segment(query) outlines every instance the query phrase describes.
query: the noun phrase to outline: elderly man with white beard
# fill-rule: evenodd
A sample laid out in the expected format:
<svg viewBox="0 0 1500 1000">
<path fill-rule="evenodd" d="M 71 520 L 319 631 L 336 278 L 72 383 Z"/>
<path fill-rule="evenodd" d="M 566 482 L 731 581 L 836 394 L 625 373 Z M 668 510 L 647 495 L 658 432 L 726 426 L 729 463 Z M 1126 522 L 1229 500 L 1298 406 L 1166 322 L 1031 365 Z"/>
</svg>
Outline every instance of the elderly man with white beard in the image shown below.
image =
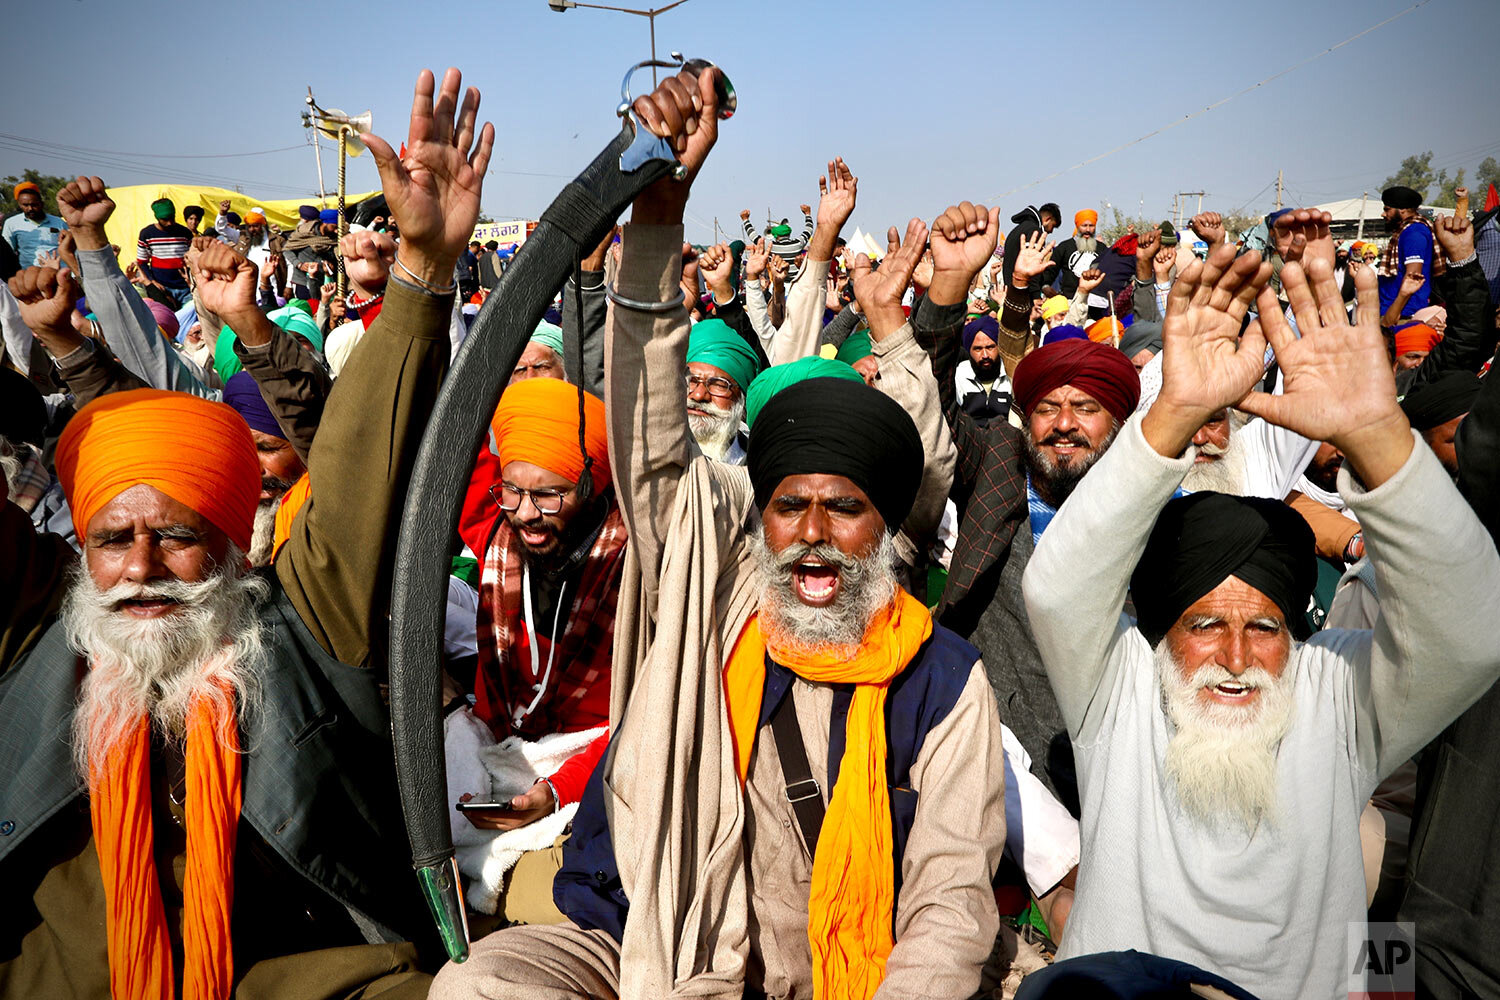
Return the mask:
<svg viewBox="0 0 1500 1000">
<path fill-rule="evenodd" d="M 631 543 L 616 623 L 611 747 L 589 781 L 553 892 L 567 923 L 503 929 L 478 942 L 466 963 L 446 966 L 434 983 L 433 998 L 706 997 L 970 997 L 999 928 L 991 884 L 1005 840 L 1000 720 L 977 651 L 933 622 L 925 607 L 895 584 L 892 538 L 918 497 L 928 445 L 910 413 L 930 413 L 937 389 L 899 305 L 927 234 L 917 219 L 875 273 L 861 257 L 852 279 L 873 335 L 919 372 L 878 391 L 859 379 L 807 378 L 773 394 L 753 418 L 746 469 L 707 459 L 690 435 L 680 391 L 690 332 L 680 298 L 682 218 L 689 185 L 717 137 L 713 70 L 671 77 L 634 107 L 644 126 L 673 139 L 688 179 L 658 182 L 638 197 L 626 226 L 608 333 L 607 378 L 610 448 Z"/>
<path fill-rule="evenodd" d="M 1376 290 L 1369 274 L 1360 274 L 1355 322 L 1349 325 L 1328 262 L 1288 263 L 1281 276 L 1302 337 L 1294 337 L 1266 286 L 1270 267 L 1227 246 L 1189 268 L 1172 289 L 1164 327 L 1163 390 L 1148 413 L 1134 418 L 1058 515 L 1028 567 L 1024 587 L 1033 628 L 1075 748 L 1081 789 L 1083 854 L 1075 904 L 1060 958 L 1130 949 L 1196 964 L 1264 997 L 1331 996 L 1347 992 L 1347 928 L 1366 919 L 1357 819 L 1377 782 L 1435 735 L 1500 676 L 1500 656 L 1491 633 L 1472 624 L 1500 616 L 1500 558 L 1481 525 L 1399 409 L 1379 329 Z M 1305 610 L 1315 559 L 1310 529 L 1278 502 L 1201 494 L 1168 501 L 1194 459 L 1191 439 L 1207 418 L 1229 404 L 1343 451 L 1339 489 L 1361 520 L 1380 587 L 1380 617 L 1372 631 L 1324 630 L 1305 643 L 1293 641 L 1290 623 Z M 1268 339 L 1285 375 L 1281 396 L 1255 392 Z M 1136 623 L 1119 614 L 1128 583 L 1141 616 Z M 1258 297 L 1261 318 L 1239 335 L 1247 308 Z"/>
<path fill-rule="evenodd" d="M 328 403 L 310 465 L 314 488 L 273 571 L 251 572 L 245 559 L 263 481 L 251 428 L 232 407 L 185 393 L 145 388 L 102 396 L 78 411 L 57 442 L 57 466 L 83 550 L 76 563 L 55 536 L 37 535 L 20 508 L 0 502 L 0 774 L 0 878 L 9 902 L 0 915 L 0 996 L 146 998 L 425 997 L 430 980 L 416 942 L 435 945 L 410 873 L 380 681 L 392 558 L 407 478 L 449 359 L 450 278 L 478 211 L 494 129 L 476 130 L 477 89 L 460 98 L 460 74 L 449 69 L 440 89 L 425 69 L 417 82 L 405 157 L 367 134 L 402 241 L 384 306 Z M 232 325 L 255 314 L 256 265 L 227 249 L 224 262 L 200 267 L 200 291 Z"/>
</svg>

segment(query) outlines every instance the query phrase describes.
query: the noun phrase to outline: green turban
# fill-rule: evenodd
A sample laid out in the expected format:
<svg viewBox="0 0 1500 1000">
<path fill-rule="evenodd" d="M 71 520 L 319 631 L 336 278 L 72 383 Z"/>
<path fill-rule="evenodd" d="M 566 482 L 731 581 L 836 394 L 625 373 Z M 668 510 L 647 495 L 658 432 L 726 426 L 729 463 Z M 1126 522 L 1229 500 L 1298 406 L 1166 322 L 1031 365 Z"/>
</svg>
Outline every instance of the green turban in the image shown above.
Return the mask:
<svg viewBox="0 0 1500 1000">
<path fill-rule="evenodd" d="M 809 379 L 830 377 L 846 379 L 864 384 L 864 378 L 846 362 L 814 356 L 808 356 L 793 362 L 774 366 L 767 369 L 754 380 L 747 395 L 746 420 L 747 426 L 753 427 L 755 419 L 763 407 L 780 391 L 792 385 Z"/>
<path fill-rule="evenodd" d="M 278 327 L 290 334 L 303 336 L 319 351 L 323 350 L 324 342 L 322 334 L 311 317 L 301 309 L 290 305 L 278 309 L 268 314 L 268 318 Z M 238 339 L 237 334 L 226 324 L 222 328 L 215 346 L 214 367 L 222 383 L 226 384 L 231 377 L 244 369 L 232 346 Z"/>
<path fill-rule="evenodd" d="M 760 368 L 760 358 L 745 340 L 720 319 L 708 319 L 694 325 L 691 331 L 686 361 L 707 364 L 723 370 L 744 393 L 755 380 Z"/>
<path fill-rule="evenodd" d="M 311 316 L 315 313 L 309 300 L 294 296 L 287 303 L 287 307 L 297 308 Z"/>
<path fill-rule="evenodd" d="M 858 361 L 873 354 L 871 338 L 868 329 L 862 329 L 848 336 L 837 351 L 835 356 L 836 360 L 851 365 Z"/>
<path fill-rule="evenodd" d="M 785 238 L 791 236 L 791 227 L 786 224 L 780 224 L 770 228 L 770 235 L 775 238 Z"/>
<path fill-rule="evenodd" d="M 532 343 L 538 343 L 551 349 L 562 359 L 564 352 L 561 328 L 544 320 L 539 322 L 530 339 Z"/>
<path fill-rule="evenodd" d="M 164 221 L 172 218 L 175 214 L 175 204 L 169 199 L 163 198 L 153 202 L 150 206 L 155 219 L 159 221 Z"/>
</svg>

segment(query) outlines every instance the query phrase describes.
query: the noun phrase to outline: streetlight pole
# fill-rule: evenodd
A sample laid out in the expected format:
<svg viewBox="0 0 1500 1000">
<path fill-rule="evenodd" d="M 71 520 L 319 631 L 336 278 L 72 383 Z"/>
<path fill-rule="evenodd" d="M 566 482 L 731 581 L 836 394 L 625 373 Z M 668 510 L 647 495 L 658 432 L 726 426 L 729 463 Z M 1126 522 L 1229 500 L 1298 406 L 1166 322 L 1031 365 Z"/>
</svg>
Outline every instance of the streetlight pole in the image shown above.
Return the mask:
<svg viewBox="0 0 1500 1000">
<path fill-rule="evenodd" d="M 573 0 L 548 0 L 549 9 L 562 13 L 574 8 L 585 8 L 611 10 L 646 17 L 649 23 L 651 47 L 651 61 L 656 63 L 654 20 L 656 16 L 683 4 L 689 0 L 677 0 L 662 7 L 643 10 L 600 4 L 577 2 Z M 657 68 L 652 66 L 653 86 L 657 84 Z"/>
</svg>

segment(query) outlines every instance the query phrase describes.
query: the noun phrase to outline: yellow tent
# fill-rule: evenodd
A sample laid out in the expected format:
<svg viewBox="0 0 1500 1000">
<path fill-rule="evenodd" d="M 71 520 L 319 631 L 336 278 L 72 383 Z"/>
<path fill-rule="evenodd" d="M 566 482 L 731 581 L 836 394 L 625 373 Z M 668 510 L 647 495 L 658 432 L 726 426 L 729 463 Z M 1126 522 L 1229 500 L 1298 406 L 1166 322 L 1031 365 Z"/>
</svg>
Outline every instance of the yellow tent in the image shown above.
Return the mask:
<svg viewBox="0 0 1500 1000">
<path fill-rule="evenodd" d="M 122 266 L 136 259 L 137 240 L 141 230 L 155 221 L 150 207 L 151 203 L 163 197 L 170 198 L 177 208 L 177 220 L 181 223 L 184 208 L 195 203 L 205 211 L 204 228 L 212 226 L 221 200 L 228 199 L 232 209 L 242 217 L 253 208 L 262 208 L 268 221 L 289 233 L 300 220 L 297 213 L 299 205 L 310 204 L 320 208 L 337 208 L 337 197 L 276 200 L 258 200 L 238 192 L 217 188 L 167 184 L 126 186 L 107 189 L 107 193 L 117 206 L 106 227 L 108 239 L 122 248 L 119 257 Z M 346 209 L 381 192 L 371 191 L 346 195 Z"/>
</svg>

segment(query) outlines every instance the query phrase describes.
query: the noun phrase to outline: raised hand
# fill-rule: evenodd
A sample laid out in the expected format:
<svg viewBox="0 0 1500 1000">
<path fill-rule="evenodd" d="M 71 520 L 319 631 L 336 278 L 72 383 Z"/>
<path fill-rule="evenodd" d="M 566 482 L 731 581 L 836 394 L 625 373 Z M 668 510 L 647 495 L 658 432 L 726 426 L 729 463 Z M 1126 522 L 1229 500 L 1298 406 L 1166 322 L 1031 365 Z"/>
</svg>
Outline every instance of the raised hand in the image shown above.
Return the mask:
<svg viewBox="0 0 1500 1000">
<path fill-rule="evenodd" d="M 748 209 L 742 209 L 739 214 L 740 219 L 743 221 L 749 221 L 751 214 Z"/>
<path fill-rule="evenodd" d="M 1434 220 L 1434 232 L 1439 243 L 1450 261 L 1463 261 L 1475 253 L 1473 228 L 1467 214 L 1456 214 L 1446 217 L 1439 217 Z"/>
<path fill-rule="evenodd" d="M 1192 217 L 1189 224 L 1195 234 L 1207 244 L 1210 251 L 1214 249 L 1226 240 L 1226 231 L 1221 214 L 1216 212 L 1203 212 Z"/>
<path fill-rule="evenodd" d="M 56 197 L 59 214 L 73 233 L 79 250 L 97 250 L 109 246 L 104 226 L 115 210 L 115 203 L 107 196 L 105 183 L 98 177 L 80 176 L 60 189 Z"/>
<path fill-rule="evenodd" d="M 820 196 L 816 219 L 817 226 L 830 228 L 836 233 L 848 219 L 856 206 L 858 181 L 840 156 L 827 164 L 827 176 L 818 178 Z"/>
<path fill-rule="evenodd" d="M 785 258 L 772 254 L 769 258 L 768 267 L 773 283 L 778 284 L 784 283 L 789 270 L 789 263 Z"/>
<path fill-rule="evenodd" d="M 744 256 L 745 264 L 745 279 L 747 283 L 760 278 L 767 271 L 769 251 L 764 238 L 759 238 L 745 248 Z"/>
<path fill-rule="evenodd" d="M 1297 209 L 1284 214 L 1276 220 L 1272 228 L 1271 237 L 1278 254 L 1287 262 L 1301 261 L 1306 265 L 1316 258 L 1326 262 L 1331 270 L 1336 262 L 1336 247 L 1330 232 L 1331 214 L 1313 209 Z"/>
<path fill-rule="evenodd" d="M 1141 428 L 1158 453 L 1174 458 L 1181 453 L 1210 415 L 1243 399 L 1264 373 L 1265 340 L 1253 323 L 1241 338 L 1241 326 L 1251 304 L 1270 278 L 1272 267 L 1253 251 L 1236 258 L 1234 247 L 1223 246 L 1211 252 L 1206 261 L 1195 261 L 1179 276 L 1169 293 L 1162 331 L 1162 387 Z"/>
<path fill-rule="evenodd" d="M 1174 249 L 1163 247 L 1153 258 L 1153 267 L 1155 279 L 1158 284 L 1165 284 L 1169 278 L 1172 270 L 1176 263 L 1176 253 Z"/>
<path fill-rule="evenodd" d="M 930 238 L 933 272 L 927 296 L 936 305 L 950 305 L 964 300 L 975 276 L 983 269 L 994 253 L 999 231 L 999 210 L 965 201 L 947 208 L 933 223 Z"/>
<path fill-rule="evenodd" d="M 619 232 L 619 226 L 613 226 L 605 235 L 600 242 L 594 249 L 581 263 L 581 269 L 585 271 L 602 271 L 607 253 L 614 242 L 614 238 Z"/>
<path fill-rule="evenodd" d="M 79 293 L 71 272 L 51 267 L 34 266 L 23 269 L 9 279 L 8 288 L 17 302 L 23 322 L 51 349 L 51 337 L 70 337 L 74 335 L 70 315 Z"/>
<path fill-rule="evenodd" d="M 709 68 L 697 76 L 685 70 L 663 80 L 652 93 L 635 99 L 633 108 L 638 119 L 648 130 L 670 142 L 685 173 L 683 180 L 677 181 L 669 175 L 655 182 L 636 198 L 631 219 L 638 224 L 679 224 L 692 184 L 717 140 L 719 123 L 716 84 L 719 74 L 718 68 Z"/>
<path fill-rule="evenodd" d="M 872 340 L 879 341 L 899 330 L 907 320 L 901 302 L 919 260 L 923 254 L 928 235 L 927 225 L 921 219 L 913 218 L 908 224 L 903 241 L 894 226 L 887 233 L 888 250 L 878 270 L 873 270 L 869 257 L 862 253 L 855 257 L 851 270 L 850 281 L 861 312 L 868 320 Z"/>
<path fill-rule="evenodd" d="M 930 250 L 922 255 L 913 273 L 913 282 L 919 289 L 926 290 L 932 285 L 935 275 L 935 266 L 932 253 Z"/>
<path fill-rule="evenodd" d="M 1039 230 L 1022 237 L 1012 272 L 1012 285 L 1016 288 L 1025 288 L 1031 279 L 1043 274 L 1051 264 L 1051 244 L 1047 242 L 1044 233 Z"/>
<path fill-rule="evenodd" d="M 356 287 L 356 291 L 369 295 L 380 292 L 387 283 L 390 271 L 397 254 L 397 245 L 389 235 L 368 229 L 360 232 L 350 232 L 340 239 L 339 250 L 345 261 L 345 271 L 349 279 Z"/>
<path fill-rule="evenodd" d="M 1292 332 L 1272 292 L 1263 289 L 1260 300 L 1260 326 L 1275 352 L 1283 377 L 1283 392 L 1277 395 L 1254 392 L 1239 402 L 1240 409 L 1315 440 L 1326 441 L 1341 450 L 1369 489 L 1375 488 L 1397 471 L 1409 455 L 1412 442 L 1409 425 L 1397 401 L 1395 382 L 1379 323 L 1378 283 L 1370 268 L 1356 274 L 1356 308 L 1352 325 L 1346 315 L 1339 286 L 1327 261 L 1319 257 L 1304 265 L 1293 261 L 1282 268 L 1281 283 L 1297 322 L 1299 337 Z"/>
<path fill-rule="evenodd" d="M 230 210 L 231 206 L 231 202 L 227 199 L 223 199 L 218 204 L 218 214 L 221 215 L 227 214 Z"/>
<path fill-rule="evenodd" d="M 225 244 L 213 241 L 198 254 L 192 270 L 198 296 L 204 308 L 218 316 L 244 339 L 248 328 L 258 328 L 265 319 L 256 302 L 256 289 L 260 273 L 255 264 Z"/>
<path fill-rule="evenodd" d="M 482 183 L 494 146 L 494 127 L 487 122 L 476 134 L 476 121 L 480 98 L 478 89 L 470 86 L 459 105 L 460 72 L 450 67 L 434 100 L 435 80 L 430 70 L 422 70 L 417 80 L 404 159 L 398 158 L 388 143 L 369 132 L 360 136 L 376 160 L 388 206 L 401 234 L 400 264 L 420 281 L 437 288 L 449 287 L 457 259 L 466 247 L 479 211 Z"/>
<path fill-rule="evenodd" d="M 734 266 L 734 256 L 727 242 L 708 247 L 699 257 L 698 267 L 709 290 L 715 295 L 716 301 L 722 300 L 727 303 L 733 296 L 732 278 Z"/>
<path fill-rule="evenodd" d="M 1090 294 L 1102 284 L 1105 276 L 1103 270 L 1096 268 L 1088 268 L 1079 275 L 1078 294 L 1086 296 Z"/>
</svg>

